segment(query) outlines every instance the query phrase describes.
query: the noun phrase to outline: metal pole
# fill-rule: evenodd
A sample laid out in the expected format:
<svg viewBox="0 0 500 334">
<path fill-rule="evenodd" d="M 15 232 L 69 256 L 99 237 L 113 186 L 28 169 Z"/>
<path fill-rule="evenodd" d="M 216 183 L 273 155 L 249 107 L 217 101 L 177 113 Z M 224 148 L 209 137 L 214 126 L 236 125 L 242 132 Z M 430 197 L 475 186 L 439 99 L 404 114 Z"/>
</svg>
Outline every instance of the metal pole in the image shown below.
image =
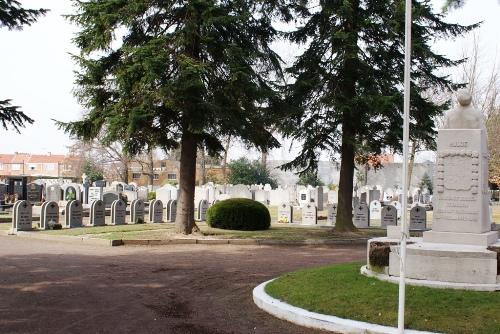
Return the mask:
<svg viewBox="0 0 500 334">
<path fill-rule="evenodd" d="M 411 68 L 411 37 L 412 9 L 411 0 L 406 0 L 405 37 L 405 57 L 404 80 L 404 97 L 403 142 L 403 164 L 402 168 L 403 188 L 402 210 L 401 233 L 400 256 L 400 270 L 399 293 L 398 320 L 398 334 L 404 334 L 405 305 L 405 284 L 406 250 L 406 240 L 408 236 L 407 227 L 407 208 L 408 186 L 409 182 L 408 177 L 409 134 L 410 99 L 410 92 L 411 80 L 410 76 Z"/>
</svg>

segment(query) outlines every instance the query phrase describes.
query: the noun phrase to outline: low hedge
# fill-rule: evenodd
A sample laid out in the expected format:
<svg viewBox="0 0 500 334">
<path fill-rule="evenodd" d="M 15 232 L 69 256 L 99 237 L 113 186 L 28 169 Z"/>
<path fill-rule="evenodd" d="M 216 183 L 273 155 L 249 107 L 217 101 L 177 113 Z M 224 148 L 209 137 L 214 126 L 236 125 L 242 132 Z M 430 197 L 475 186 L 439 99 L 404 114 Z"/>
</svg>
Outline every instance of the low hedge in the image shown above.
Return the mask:
<svg viewBox="0 0 500 334">
<path fill-rule="evenodd" d="M 271 219 L 270 214 L 266 206 L 259 202 L 248 199 L 240 198 L 234 198 L 218 202 L 208 209 L 206 219 L 207 223 L 210 227 L 224 229 L 249 231 L 260 230 L 264 230 L 270 228 Z"/>
</svg>

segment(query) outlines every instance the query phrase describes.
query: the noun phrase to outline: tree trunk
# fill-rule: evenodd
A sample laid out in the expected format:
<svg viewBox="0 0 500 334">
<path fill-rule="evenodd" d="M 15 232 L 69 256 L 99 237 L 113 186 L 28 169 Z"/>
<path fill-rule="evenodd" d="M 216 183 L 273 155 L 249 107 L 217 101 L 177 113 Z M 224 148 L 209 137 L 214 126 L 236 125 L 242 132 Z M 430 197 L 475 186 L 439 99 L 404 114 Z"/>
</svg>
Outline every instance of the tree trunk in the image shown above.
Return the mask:
<svg viewBox="0 0 500 334">
<path fill-rule="evenodd" d="M 410 155 L 408 171 L 408 189 L 402 191 L 407 194 L 411 186 L 411 179 L 413 171 L 415 158 L 416 150 L 417 145 L 418 147 L 418 143 L 415 141 L 413 141 L 411 150 Z"/>
<path fill-rule="evenodd" d="M 121 180 L 121 181 L 127 183 L 128 185 L 128 178 L 129 160 L 124 159 L 122 162 Z"/>
<path fill-rule="evenodd" d="M 338 202 L 336 222 L 335 227 L 335 231 L 343 232 L 348 231 L 355 231 L 356 229 L 353 223 L 352 208 L 352 204 L 353 182 L 355 162 L 354 163 L 355 152 L 353 142 L 351 124 L 344 122 L 343 127 L 341 153 L 341 165 L 339 181 L 339 187 Z"/>
<path fill-rule="evenodd" d="M 149 184 L 150 188 L 149 191 L 152 191 L 153 186 L 154 182 L 154 164 L 153 151 L 151 148 L 148 152 L 148 168 Z"/>
<path fill-rule="evenodd" d="M 226 144 L 224 149 L 224 153 L 222 165 L 222 169 L 223 183 L 226 183 L 227 181 L 227 166 L 228 152 L 230 145 L 231 140 L 231 136 L 229 135 L 227 138 Z"/>
<path fill-rule="evenodd" d="M 262 151 L 261 154 L 261 163 L 263 166 L 263 167 L 267 169 L 267 164 L 268 152 L 264 151 Z"/>
<path fill-rule="evenodd" d="M 200 165 L 201 169 L 201 184 L 203 185 L 207 183 L 206 166 L 206 155 L 204 147 L 202 147 L 201 150 L 201 161 Z"/>
<path fill-rule="evenodd" d="M 335 231 L 342 232 L 355 231 L 357 230 L 353 223 L 352 204 L 353 183 L 355 164 L 355 146 L 356 134 L 355 129 L 359 122 L 359 115 L 362 112 L 351 105 L 351 108 L 347 108 L 343 111 L 342 120 L 341 168 L 339 179 L 339 188 L 337 214 L 335 227 Z M 345 49 L 346 57 L 342 67 L 343 78 L 340 84 L 340 90 L 339 94 L 343 100 L 344 104 L 351 104 L 351 102 L 356 96 L 356 85 L 358 61 L 356 56 L 358 52 L 358 38 L 357 15 L 360 5 L 358 0 L 349 0 L 353 11 L 351 19 L 344 23 L 344 28 L 350 38 L 346 42 Z"/>
<path fill-rule="evenodd" d="M 195 135 L 184 129 L 181 140 L 180 176 L 179 181 L 179 194 L 177 202 L 177 210 L 175 226 L 176 233 L 191 234 L 194 226 L 194 194 L 196 178 L 196 166 L 197 144 Z"/>
</svg>

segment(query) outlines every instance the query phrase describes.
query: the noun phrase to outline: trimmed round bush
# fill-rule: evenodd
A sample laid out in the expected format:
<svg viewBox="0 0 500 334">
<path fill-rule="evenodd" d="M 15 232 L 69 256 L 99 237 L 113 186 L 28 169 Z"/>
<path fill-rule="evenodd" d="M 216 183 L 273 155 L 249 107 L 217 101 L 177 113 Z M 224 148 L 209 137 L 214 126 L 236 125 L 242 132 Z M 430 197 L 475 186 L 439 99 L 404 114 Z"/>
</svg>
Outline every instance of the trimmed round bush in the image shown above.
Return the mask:
<svg viewBox="0 0 500 334">
<path fill-rule="evenodd" d="M 207 223 L 210 227 L 223 229 L 251 231 L 256 230 L 264 230 L 270 228 L 271 218 L 269 212 L 266 206 L 259 202 L 248 199 L 240 198 L 234 198 L 218 202 L 208 209 L 206 219 Z"/>
</svg>

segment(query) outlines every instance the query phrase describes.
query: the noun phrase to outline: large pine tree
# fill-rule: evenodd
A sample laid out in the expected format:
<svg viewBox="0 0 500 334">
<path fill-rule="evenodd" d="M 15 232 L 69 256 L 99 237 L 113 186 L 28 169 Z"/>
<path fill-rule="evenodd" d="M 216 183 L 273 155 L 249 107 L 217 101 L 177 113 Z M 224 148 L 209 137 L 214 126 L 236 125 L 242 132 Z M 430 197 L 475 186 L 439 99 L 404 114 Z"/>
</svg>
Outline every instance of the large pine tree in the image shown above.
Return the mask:
<svg viewBox="0 0 500 334">
<path fill-rule="evenodd" d="M 340 231 L 354 230 L 352 219 L 352 206 L 353 180 L 356 154 L 362 153 L 379 154 L 383 148 L 401 149 L 402 136 L 404 43 L 404 0 L 320 0 L 318 7 L 316 1 L 307 1 L 297 12 L 304 24 L 288 36 L 294 42 L 305 44 L 307 48 L 288 71 L 297 79 L 290 87 L 289 99 L 294 108 L 284 127 L 287 135 L 304 142 L 301 154 L 285 167 L 292 168 L 317 169 L 318 150 L 328 150 L 341 155 L 338 210 L 336 229 Z M 447 108 L 447 104 L 438 106 L 422 97 L 422 93 L 431 89 L 447 90 L 456 88 L 446 76 L 438 74 L 440 69 L 457 65 L 461 61 L 453 61 L 432 51 L 431 43 L 440 38 L 457 37 L 475 27 L 444 23 L 442 15 L 434 13 L 428 0 L 413 2 L 411 119 L 411 137 L 432 148 L 435 135 L 433 119 Z"/>
<path fill-rule="evenodd" d="M 268 130 L 280 102 L 275 81 L 282 79 L 280 58 L 269 47 L 277 33 L 271 24 L 275 1 L 247 0 L 191 0 L 187 1 L 169 0 L 96 0 L 76 1 L 77 13 L 68 17 L 82 28 L 74 40 L 82 52 L 76 58 L 81 68 L 77 81 L 78 97 L 88 111 L 82 120 L 60 125 L 71 134 L 86 139 L 94 138 L 103 128 L 107 134 L 105 140 L 112 141 L 119 139 L 123 141 L 127 152 L 136 154 L 152 145 L 168 150 L 180 146 L 180 189 L 176 222 L 177 232 L 190 234 L 194 225 L 194 194 L 197 148 L 202 146 L 212 153 L 223 150 L 220 140 L 223 136 L 239 137 L 245 142 L 264 150 L 278 146 L 278 142 Z"/>
<path fill-rule="evenodd" d="M 45 9 L 28 9 L 22 8 L 19 2 L 15 0 L 0 0 L 0 28 L 5 27 L 9 29 L 21 29 L 25 25 L 30 25 L 36 21 L 39 16 L 43 15 L 48 11 Z M 25 123 L 33 124 L 33 120 L 21 111 L 19 106 L 13 106 L 10 99 L 0 100 L 0 122 L 3 128 L 7 131 L 10 125 L 18 132 L 20 127 L 24 127 Z"/>
</svg>

